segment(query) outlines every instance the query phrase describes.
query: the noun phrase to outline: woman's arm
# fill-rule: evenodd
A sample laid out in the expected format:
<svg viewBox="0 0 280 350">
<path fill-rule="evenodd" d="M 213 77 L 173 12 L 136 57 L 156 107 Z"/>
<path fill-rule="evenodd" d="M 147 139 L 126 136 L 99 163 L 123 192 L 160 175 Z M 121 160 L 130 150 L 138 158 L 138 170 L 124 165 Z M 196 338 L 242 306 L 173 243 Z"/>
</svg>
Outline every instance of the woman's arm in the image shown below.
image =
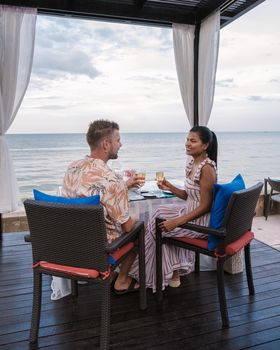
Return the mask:
<svg viewBox="0 0 280 350">
<path fill-rule="evenodd" d="M 187 199 L 187 194 L 185 190 L 180 189 L 173 185 L 167 180 L 165 178 L 161 181 L 158 181 L 157 184 L 160 189 L 164 190 L 168 190 L 172 192 L 174 194 L 179 198 L 185 200 Z"/>
<path fill-rule="evenodd" d="M 192 211 L 175 219 L 163 221 L 159 227 L 165 231 L 170 231 L 177 227 L 193 220 L 209 212 L 211 209 L 213 197 L 213 186 L 216 182 L 216 174 L 214 169 L 211 165 L 206 164 L 202 169 L 200 180 L 201 198 L 200 203 L 198 207 Z"/>
</svg>

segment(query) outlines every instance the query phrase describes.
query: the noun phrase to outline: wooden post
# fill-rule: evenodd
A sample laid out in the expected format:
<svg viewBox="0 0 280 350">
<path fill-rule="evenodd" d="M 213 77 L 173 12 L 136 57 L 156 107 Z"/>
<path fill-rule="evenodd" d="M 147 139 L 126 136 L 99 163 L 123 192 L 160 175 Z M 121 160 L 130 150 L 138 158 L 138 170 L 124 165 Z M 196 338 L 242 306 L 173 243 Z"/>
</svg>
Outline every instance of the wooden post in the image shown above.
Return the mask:
<svg viewBox="0 0 280 350">
<path fill-rule="evenodd" d="M 200 27 L 200 23 L 197 23 L 195 27 L 194 49 L 194 126 L 198 126 L 199 125 L 199 121 L 198 96 L 198 88 L 199 90 L 198 81 L 198 70 L 199 50 L 199 41 Z"/>
<path fill-rule="evenodd" d="M 2 240 L 3 232 L 3 225 L 2 218 L 3 220 L 2 216 L 2 213 L 0 213 L 0 242 Z"/>
</svg>

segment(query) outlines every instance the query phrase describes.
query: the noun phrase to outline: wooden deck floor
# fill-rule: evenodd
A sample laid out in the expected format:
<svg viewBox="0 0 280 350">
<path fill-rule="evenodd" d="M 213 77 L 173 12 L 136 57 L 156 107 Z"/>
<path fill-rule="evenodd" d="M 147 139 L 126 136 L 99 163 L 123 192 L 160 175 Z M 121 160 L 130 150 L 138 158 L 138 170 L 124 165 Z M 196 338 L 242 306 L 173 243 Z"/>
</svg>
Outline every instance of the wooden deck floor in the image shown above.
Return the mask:
<svg viewBox="0 0 280 350">
<path fill-rule="evenodd" d="M 148 292 L 148 309 L 144 312 L 139 311 L 137 293 L 124 296 L 112 296 L 111 339 L 111 349 L 175 349 L 179 347 L 183 349 L 254 349 L 258 350 L 269 349 L 279 349 L 280 345 L 280 252 L 255 240 L 251 248 L 256 295 L 249 298 L 245 273 L 234 275 L 226 275 L 227 296 L 231 325 L 230 329 L 221 329 L 221 323 L 216 288 L 215 272 L 202 272 L 198 275 L 192 274 L 185 278 L 181 287 L 176 289 L 168 288 L 164 294 L 164 301 L 161 306 L 157 305 L 154 294 Z M 29 347 L 28 338 L 31 314 L 32 292 L 31 249 L 29 244 L 23 243 L 23 233 L 4 234 L 0 258 L 0 349 L 22 350 L 27 349 L 94 349 L 98 348 L 99 320 L 98 295 L 94 287 L 81 284 L 79 297 L 75 302 L 69 297 L 54 302 L 50 300 L 50 282 L 48 276 L 44 280 L 44 287 L 42 313 L 38 346 Z"/>
</svg>

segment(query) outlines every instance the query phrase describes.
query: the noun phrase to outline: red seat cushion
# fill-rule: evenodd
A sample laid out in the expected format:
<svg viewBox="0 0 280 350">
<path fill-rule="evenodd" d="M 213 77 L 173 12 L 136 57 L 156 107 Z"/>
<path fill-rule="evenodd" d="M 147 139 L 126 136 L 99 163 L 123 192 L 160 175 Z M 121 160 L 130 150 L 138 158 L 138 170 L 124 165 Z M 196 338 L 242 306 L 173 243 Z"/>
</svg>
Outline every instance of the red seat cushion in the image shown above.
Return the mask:
<svg viewBox="0 0 280 350">
<path fill-rule="evenodd" d="M 34 268 L 39 266 L 43 268 L 51 271 L 55 271 L 64 273 L 76 276 L 90 278 L 94 279 L 101 275 L 103 275 L 104 274 L 96 270 L 90 269 L 81 268 L 69 266 L 46 262 L 45 261 L 41 261 L 33 265 L 33 269 Z"/>
<path fill-rule="evenodd" d="M 80 277 L 90 278 L 94 279 L 100 276 L 103 278 L 107 278 L 110 274 L 110 270 L 108 267 L 108 271 L 103 272 L 92 269 L 81 268 L 63 265 L 58 264 L 54 263 L 50 263 L 45 261 L 41 261 L 35 264 L 34 263 L 33 268 L 39 267 L 39 266 L 43 268 L 51 271 L 55 271 L 63 273 Z M 114 263 L 118 260 L 125 254 L 135 247 L 133 242 L 130 242 L 125 245 L 110 255 L 109 263 L 111 263 L 112 259 Z"/>
<path fill-rule="evenodd" d="M 204 249 L 207 249 L 208 242 L 207 239 L 190 238 L 188 237 L 171 237 L 179 241 L 185 242 L 185 243 L 197 246 Z"/>
<path fill-rule="evenodd" d="M 250 231 L 247 231 L 246 233 L 242 235 L 239 239 L 227 245 L 225 249 L 225 255 L 230 256 L 235 254 L 236 253 L 249 243 L 254 237 L 254 233 Z M 205 249 L 207 249 L 208 243 L 207 239 L 203 239 L 184 237 L 172 237 L 172 240 L 173 239 Z M 217 253 L 217 247 L 214 252 Z"/>
<path fill-rule="evenodd" d="M 249 243 L 250 243 L 250 241 L 254 239 L 254 233 L 250 231 L 247 231 L 246 233 L 242 235 L 239 239 L 227 245 L 225 250 L 225 254 L 230 256 L 233 255 L 239 251 Z"/>
<path fill-rule="evenodd" d="M 111 259 L 109 260 L 112 265 L 124 255 L 134 248 L 134 243 L 132 242 L 130 242 L 120 248 L 114 252 L 110 254 L 110 258 L 111 256 L 114 260 L 114 262 L 111 261 Z"/>
</svg>

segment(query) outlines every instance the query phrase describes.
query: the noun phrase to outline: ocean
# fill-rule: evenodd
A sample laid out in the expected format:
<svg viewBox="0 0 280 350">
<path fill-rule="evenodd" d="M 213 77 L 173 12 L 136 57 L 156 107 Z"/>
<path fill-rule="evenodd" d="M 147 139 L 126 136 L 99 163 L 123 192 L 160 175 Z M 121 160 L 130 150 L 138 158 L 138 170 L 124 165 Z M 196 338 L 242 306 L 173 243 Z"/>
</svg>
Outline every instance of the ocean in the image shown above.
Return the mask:
<svg viewBox="0 0 280 350">
<path fill-rule="evenodd" d="M 62 184 L 64 173 L 67 167 L 72 161 L 83 158 L 89 151 L 85 138 L 85 134 L 8 134 L 7 138 L 16 173 L 21 199 L 32 197 L 32 189 L 35 188 L 52 194 L 56 193 L 57 187 Z M 223 183 L 230 181 L 238 174 L 242 174 L 247 186 L 251 185 L 268 177 L 280 177 L 279 151 L 280 147 L 280 132 L 218 132 L 217 136 L 219 145 L 218 156 L 218 182 Z M 135 169 L 139 171 L 145 171 L 147 180 L 155 180 L 155 171 L 164 171 L 165 177 L 169 179 L 178 179 L 183 180 L 185 175 L 185 167 L 187 158 L 185 152 L 185 133 L 123 133 L 121 136 L 123 145 L 119 152 L 119 159 L 110 163 L 115 170 L 120 172 L 126 169 Z"/>
</svg>

